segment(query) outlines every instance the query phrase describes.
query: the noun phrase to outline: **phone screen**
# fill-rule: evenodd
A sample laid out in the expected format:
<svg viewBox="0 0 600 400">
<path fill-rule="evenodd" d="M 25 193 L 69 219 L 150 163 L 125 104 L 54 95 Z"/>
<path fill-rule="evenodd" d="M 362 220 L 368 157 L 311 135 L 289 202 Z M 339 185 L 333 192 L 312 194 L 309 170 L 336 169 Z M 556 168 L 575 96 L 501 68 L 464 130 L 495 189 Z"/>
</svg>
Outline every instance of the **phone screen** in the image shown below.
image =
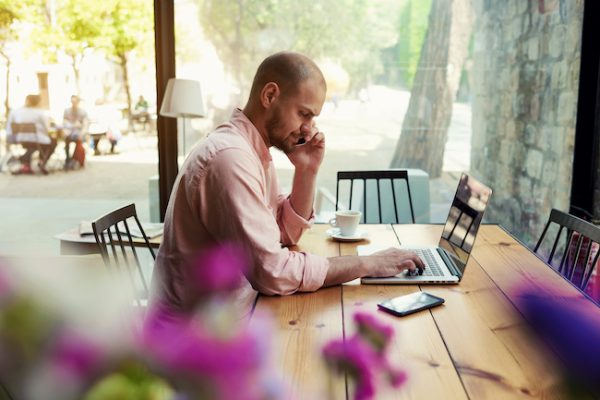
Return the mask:
<svg viewBox="0 0 600 400">
<path fill-rule="evenodd" d="M 417 292 L 410 294 L 386 300 L 378 304 L 378 308 L 398 316 L 403 316 L 422 310 L 440 305 L 445 301 L 444 299 L 425 292 Z"/>
</svg>

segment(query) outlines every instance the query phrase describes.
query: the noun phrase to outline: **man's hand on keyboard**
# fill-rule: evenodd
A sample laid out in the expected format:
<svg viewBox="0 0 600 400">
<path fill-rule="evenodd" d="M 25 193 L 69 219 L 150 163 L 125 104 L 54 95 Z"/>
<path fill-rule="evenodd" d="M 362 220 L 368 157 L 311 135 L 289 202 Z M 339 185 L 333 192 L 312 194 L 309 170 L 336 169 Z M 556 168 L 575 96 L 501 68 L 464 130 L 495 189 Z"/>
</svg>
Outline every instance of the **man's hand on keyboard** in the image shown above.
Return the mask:
<svg viewBox="0 0 600 400">
<path fill-rule="evenodd" d="M 414 252 L 395 248 L 388 249 L 376 252 L 371 255 L 363 257 L 365 271 L 364 276 L 377 277 L 387 277 L 396 275 L 407 269 L 409 274 L 419 275 L 423 273 L 425 266 L 422 260 Z"/>
</svg>

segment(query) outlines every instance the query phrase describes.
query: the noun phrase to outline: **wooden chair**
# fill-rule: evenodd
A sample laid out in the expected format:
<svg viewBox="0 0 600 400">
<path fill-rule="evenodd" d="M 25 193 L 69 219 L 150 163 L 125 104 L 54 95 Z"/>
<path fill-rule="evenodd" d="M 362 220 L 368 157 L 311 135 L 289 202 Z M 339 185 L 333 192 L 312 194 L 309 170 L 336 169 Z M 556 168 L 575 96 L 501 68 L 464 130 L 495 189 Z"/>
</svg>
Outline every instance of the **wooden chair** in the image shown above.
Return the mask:
<svg viewBox="0 0 600 400">
<path fill-rule="evenodd" d="M 363 212 L 361 223 L 401 223 L 399 216 L 404 212 L 408 215 L 407 208 L 410 212 L 410 222 L 415 223 L 413 203 L 407 170 L 391 169 L 389 170 L 357 171 L 338 171 L 337 177 L 335 210 L 340 209 L 342 198 L 348 199 L 348 209 L 359 209 Z M 401 193 L 406 193 L 406 200 L 403 204 L 399 198 Z M 346 190 L 349 182 L 349 190 Z"/>
<path fill-rule="evenodd" d="M 600 227 L 574 216 L 555 209 L 552 209 L 546 225 L 533 251 L 540 256 L 550 265 L 583 291 L 587 288 L 590 278 L 594 272 L 599 260 Z M 557 230 L 550 253 L 547 252 L 547 247 L 541 245 L 547 243 L 547 239 L 552 236 L 549 232 L 549 228 Z M 559 248 L 560 261 L 556 267 L 555 253 Z"/>
<path fill-rule="evenodd" d="M 41 159 L 43 157 L 43 153 L 40 144 L 36 141 L 18 141 L 19 135 L 26 134 L 31 134 L 35 135 L 37 131 L 37 126 L 33 123 L 16 123 L 12 122 L 11 125 L 11 129 L 12 133 L 17 140 L 16 144 L 20 145 L 21 147 L 25 148 L 29 146 L 34 147 L 39 153 Z"/>
<path fill-rule="evenodd" d="M 37 131 L 36 123 L 19 123 L 11 122 L 11 129 L 12 133 L 17 140 L 16 144 L 20 145 L 23 149 L 33 149 L 34 151 L 38 151 L 38 166 L 43 173 L 47 174 L 46 165 L 56 146 L 56 140 L 51 138 L 51 146 L 41 144 L 37 141 L 23 140 L 19 140 L 19 135 L 28 134 L 36 135 Z M 13 160 L 19 157 L 13 156 Z"/>
<path fill-rule="evenodd" d="M 128 221 L 136 223 L 131 227 L 137 227 L 145 243 L 145 246 L 149 251 L 154 261 L 156 257 L 153 250 L 138 218 L 134 203 L 111 212 L 103 216 L 92 222 L 92 227 L 95 239 L 99 247 L 105 265 L 110 269 L 120 273 L 126 272 L 134 294 L 136 304 L 142 307 L 148 298 L 148 287 L 132 235 L 132 230 Z M 136 271 L 138 276 L 141 288 L 134 277 Z"/>
</svg>

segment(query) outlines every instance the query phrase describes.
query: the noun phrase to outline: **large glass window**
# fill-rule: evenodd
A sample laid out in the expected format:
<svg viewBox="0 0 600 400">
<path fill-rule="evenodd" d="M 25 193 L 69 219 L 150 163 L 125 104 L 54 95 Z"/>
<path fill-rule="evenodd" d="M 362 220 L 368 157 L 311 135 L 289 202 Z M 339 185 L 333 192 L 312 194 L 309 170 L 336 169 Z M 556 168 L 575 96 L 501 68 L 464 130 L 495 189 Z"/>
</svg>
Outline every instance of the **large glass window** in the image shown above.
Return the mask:
<svg viewBox="0 0 600 400">
<path fill-rule="evenodd" d="M 328 97 L 318 121 L 327 138 L 327 152 L 317 185 L 335 196 L 336 171 L 357 169 L 418 168 L 429 174 L 431 206 L 430 222 L 444 221 L 461 171 L 469 172 L 495 189 L 487 216 L 488 221 L 499 222 L 528 243 L 537 237 L 551 207 L 568 208 L 576 107 L 583 2 L 467 1 L 424 0 L 332 1 L 305 3 L 294 1 L 265 2 L 261 1 L 227 2 L 212 0 L 181 0 L 176 2 L 178 74 L 194 76 L 202 83 L 210 116 L 194 129 L 198 140 L 213 126 L 225 120 L 233 107 L 244 105 L 256 66 L 265 56 L 280 50 L 298 50 L 316 59 L 328 80 Z M 283 187 L 291 183 L 292 168 L 283 153 L 272 151 Z"/>
<path fill-rule="evenodd" d="M 154 52 L 153 5 L 152 0 L 67 0 L 25 1 L 0 1 L 0 101 L 4 106 L 0 112 L 0 167 L 0 253 L 42 253 L 57 254 L 60 247 L 55 235 L 78 227 L 81 220 L 90 220 L 129 203 L 135 203 L 141 220 L 149 220 L 153 202 L 148 187 L 155 182 L 157 171 Z M 27 149 L 23 144 L 12 143 L 8 118 L 13 113 L 12 122 L 27 122 L 31 115 L 44 114 L 48 120 L 48 135 L 58 143 L 45 165 L 43 158 L 35 151 L 30 162 L 23 158 Z M 40 101 L 23 111 L 28 95 L 33 95 Z M 67 152 L 75 161 L 67 161 L 66 143 L 70 135 L 73 140 Z M 75 101 L 78 110 L 69 112 L 73 119 L 65 118 L 66 110 L 71 109 Z M 31 170 L 23 169 L 24 164 L 30 164 Z M 156 196 L 155 215 L 159 211 Z M 82 143 L 76 152 L 76 141 Z"/>
</svg>

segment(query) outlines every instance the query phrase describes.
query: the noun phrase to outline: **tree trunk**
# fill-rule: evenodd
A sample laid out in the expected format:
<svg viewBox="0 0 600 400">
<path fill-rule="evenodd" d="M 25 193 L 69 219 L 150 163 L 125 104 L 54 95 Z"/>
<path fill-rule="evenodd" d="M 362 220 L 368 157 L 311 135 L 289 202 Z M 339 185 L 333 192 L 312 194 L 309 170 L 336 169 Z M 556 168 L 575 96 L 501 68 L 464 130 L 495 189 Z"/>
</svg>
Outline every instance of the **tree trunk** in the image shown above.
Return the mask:
<svg viewBox="0 0 600 400">
<path fill-rule="evenodd" d="M 7 121 L 8 119 L 8 115 L 10 111 L 9 97 L 10 93 L 10 70 L 11 64 L 10 59 L 7 54 L 6 54 L 2 51 L 0 51 L 0 55 L 5 59 L 6 67 L 6 75 L 5 77 L 6 81 L 5 100 L 4 104 L 5 110 L 5 116 L 4 120 Z"/>
<path fill-rule="evenodd" d="M 427 31 L 420 57 L 418 67 L 412 88 L 408 109 L 403 122 L 401 134 L 391 164 L 391 168 L 419 168 L 427 171 L 432 178 L 439 177 L 442 171 L 444 151 L 452 112 L 452 107 L 457 91 L 462 69 L 467 53 L 473 25 L 473 15 L 470 0 L 434 0 L 430 12 Z"/>
<path fill-rule="evenodd" d="M 122 71 L 124 87 L 127 101 L 127 111 L 130 130 L 132 130 L 132 102 L 130 85 L 128 73 L 127 55 L 125 54 L 118 55 L 119 60 L 119 64 Z"/>
<path fill-rule="evenodd" d="M 79 97 L 81 95 L 80 90 L 80 72 L 78 67 L 77 56 L 78 55 L 73 54 L 71 55 L 72 65 L 72 69 L 74 73 L 74 76 L 76 88 L 76 92 Z"/>
</svg>

